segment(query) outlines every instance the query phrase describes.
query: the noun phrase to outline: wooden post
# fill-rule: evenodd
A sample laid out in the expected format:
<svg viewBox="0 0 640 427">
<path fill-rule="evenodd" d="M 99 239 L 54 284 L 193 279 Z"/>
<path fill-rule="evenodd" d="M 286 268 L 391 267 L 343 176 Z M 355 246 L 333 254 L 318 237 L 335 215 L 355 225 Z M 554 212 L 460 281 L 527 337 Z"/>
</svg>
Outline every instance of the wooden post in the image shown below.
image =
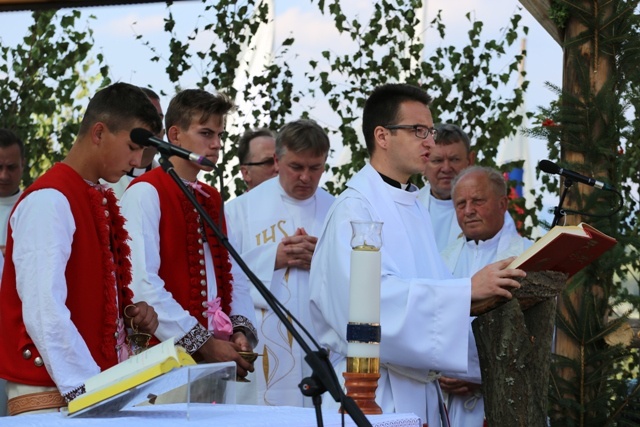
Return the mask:
<svg viewBox="0 0 640 427">
<path fill-rule="evenodd" d="M 610 76 L 614 67 L 613 56 L 603 53 L 598 44 L 600 36 L 596 27 L 596 34 L 592 37 L 585 38 L 583 43 L 579 45 L 567 44 L 588 30 L 585 23 L 573 15 L 567 22 L 564 34 L 563 90 L 586 103 L 592 102 L 586 96 L 596 97 Z M 581 141 L 569 140 L 567 134 L 563 135 L 561 157 L 570 164 L 584 164 L 584 153 L 575 150 L 576 144 L 584 146 L 598 140 L 603 133 L 606 117 L 592 117 L 592 126 L 582 134 Z M 604 298 L 605 293 L 599 283 L 585 283 L 585 287 L 576 288 L 571 293 L 568 300 L 574 311 L 581 306 L 583 298 Z M 555 349 L 556 354 L 579 361 L 581 348 L 576 340 L 567 336 L 559 329 L 556 336 Z M 611 15 L 612 4 L 591 0 L 583 0 L 578 2 L 584 10 L 593 15 L 594 23 L 599 17 Z M 566 208 L 580 210 L 578 199 L 585 200 L 594 189 L 589 186 L 579 185 L 578 190 L 579 197 L 571 196 L 577 192 L 569 192 Z M 576 372 L 568 368 L 559 372 L 560 376 L 569 381 L 575 380 Z M 561 298 L 558 308 L 559 312 L 566 317 L 570 310 Z M 569 225 L 574 225 L 581 221 L 581 217 L 573 216 Z M 585 80 L 590 89 L 589 95 L 585 94 Z M 595 164 L 590 169 L 600 170 Z M 594 313 L 594 315 L 604 316 L 604 313 Z M 581 404 L 588 403 L 584 400 Z"/>
</svg>

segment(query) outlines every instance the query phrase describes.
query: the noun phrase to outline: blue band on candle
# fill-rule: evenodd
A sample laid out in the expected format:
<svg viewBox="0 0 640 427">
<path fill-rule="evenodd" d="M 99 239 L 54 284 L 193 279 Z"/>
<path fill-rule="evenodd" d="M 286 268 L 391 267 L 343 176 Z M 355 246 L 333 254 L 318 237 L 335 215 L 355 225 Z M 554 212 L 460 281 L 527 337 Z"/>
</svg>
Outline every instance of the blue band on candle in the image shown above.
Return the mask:
<svg viewBox="0 0 640 427">
<path fill-rule="evenodd" d="M 381 329 L 379 324 L 372 324 L 352 323 L 347 324 L 347 342 L 374 343 L 379 343 L 381 336 Z"/>
</svg>

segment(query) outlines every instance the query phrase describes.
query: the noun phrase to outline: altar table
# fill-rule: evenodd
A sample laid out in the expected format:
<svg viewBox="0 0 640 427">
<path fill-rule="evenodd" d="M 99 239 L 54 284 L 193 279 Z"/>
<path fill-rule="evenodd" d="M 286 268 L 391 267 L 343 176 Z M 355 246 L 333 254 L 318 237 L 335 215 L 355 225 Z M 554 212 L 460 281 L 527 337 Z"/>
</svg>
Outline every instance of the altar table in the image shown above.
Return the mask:
<svg viewBox="0 0 640 427">
<path fill-rule="evenodd" d="M 170 427 L 195 425 L 204 426 L 245 427 L 316 427 L 315 410 L 311 408 L 232 405 L 212 405 L 200 404 L 190 407 L 188 412 L 186 403 L 143 407 L 121 412 L 114 416 L 102 418 L 70 418 L 61 413 L 54 413 L 5 417 L 0 417 L 0 427 L 112 427 L 116 425 L 120 427 Z M 421 427 L 420 418 L 413 414 L 384 414 L 367 416 L 374 427 Z M 324 427 L 342 427 L 341 415 L 334 411 L 324 410 L 323 415 Z M 355 426 L 350 417 L 345 415 L 345 426 Z"/>
</svg>

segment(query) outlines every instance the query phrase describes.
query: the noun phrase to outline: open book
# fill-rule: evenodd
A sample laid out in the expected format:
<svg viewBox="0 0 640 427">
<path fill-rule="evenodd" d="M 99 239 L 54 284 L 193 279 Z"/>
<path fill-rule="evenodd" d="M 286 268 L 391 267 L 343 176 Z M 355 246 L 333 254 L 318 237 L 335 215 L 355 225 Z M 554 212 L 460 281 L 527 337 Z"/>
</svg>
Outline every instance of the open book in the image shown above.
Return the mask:
<svg viewBox="0 0 640 427">
<path fill-rule="evenodd" d="M 69 414 L 73 414 L 95 404 L 138 386 L 168 372 L 177 367 L 196 364 L 193 359 L 181 346 L 175 346 L 172 338 L 151 348 L 88 379 L 85 383 L 86 393 L 79 396 L 71 401 L 68 406 Z"/>
<path fill-rule="evenodd" d="M 528 271 L 556 271 L 565 273 L 570 277 L 592 262 L 617 243 L 615 239 L 599 231 L 586 223 L 581 223 L 576 226 L 555 226 L 511 263 L 507 268 L 518 268 Z"/>
</svg>

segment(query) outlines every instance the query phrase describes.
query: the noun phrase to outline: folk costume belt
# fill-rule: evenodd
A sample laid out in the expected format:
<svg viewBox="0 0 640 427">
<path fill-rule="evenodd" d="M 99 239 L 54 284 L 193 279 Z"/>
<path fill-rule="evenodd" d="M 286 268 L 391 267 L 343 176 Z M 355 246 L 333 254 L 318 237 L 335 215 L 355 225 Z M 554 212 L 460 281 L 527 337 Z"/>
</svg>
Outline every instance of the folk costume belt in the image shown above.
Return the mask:
<svg viewBox="0 0 640 427">
<path fill-rule="evenodd" d="M 18 415 L 25 412 L 47 409 L 66 407 L 67 403 L 58 391 L 46 391 L 44 392 L 32 393 L 19 396 L 9 399 L 7 403 L 7 409 L 10 416 Z"/>
</svg>

